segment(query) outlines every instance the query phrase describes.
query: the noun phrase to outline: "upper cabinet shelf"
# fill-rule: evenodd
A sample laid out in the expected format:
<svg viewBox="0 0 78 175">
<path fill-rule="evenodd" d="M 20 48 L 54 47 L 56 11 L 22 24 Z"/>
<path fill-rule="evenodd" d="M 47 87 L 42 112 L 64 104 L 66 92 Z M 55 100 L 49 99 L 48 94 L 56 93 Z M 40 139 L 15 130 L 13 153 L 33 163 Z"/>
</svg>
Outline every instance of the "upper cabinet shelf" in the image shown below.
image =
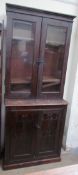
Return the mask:
<svg viewBox="0 0 78 175">
<path fill-rule="evenodd" d="M 63 94 L 65 80 L 65 76 L 67 64 L 68 55 L 69 51 L 70 40 L 72 25 L 73 17 L 71 16 L 57 14 L 49 12 L 45 12 L 28 8 L 22 8 L 18 6 L 8 5 L 7 6 L 7 28 L 6 59 L 6 93 L 6 97 L 19 98 L 62 98 Z"/>
<path fill-rule="evenodd" d="M 30 38 L 20 37 L 16 36 L 18 37 L 13 37 L 13 41 L 14 40 L 20 41 L 18 40 L 22 41 L 23 40 L 27 42 L 28 41 L 34 41 L 33 38 Z"/>
</svg>

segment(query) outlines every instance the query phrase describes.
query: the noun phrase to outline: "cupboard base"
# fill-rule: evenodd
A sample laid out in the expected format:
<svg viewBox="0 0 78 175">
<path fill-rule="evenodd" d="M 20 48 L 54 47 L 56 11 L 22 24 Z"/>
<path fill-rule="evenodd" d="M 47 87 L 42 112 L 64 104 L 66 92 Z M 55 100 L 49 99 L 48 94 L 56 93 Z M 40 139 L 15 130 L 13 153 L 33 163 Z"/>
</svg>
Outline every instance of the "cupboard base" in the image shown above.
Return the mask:
<svg viewBox="0 0 78 175">
<path fill-rule="evenodd" d="M 6 113 L 5 120 L 5 139 L 4 152 L 3 169 L 9 169 L 27 166 L 40 165 L 38 164 L 49 163 L 59 161 L 60 161 L 60 155 L 62 143 L 62 139 L 64 127 L 66 112 L 67 107 L 67 103 L 64 101 L 55 101 L 55 105 L 53 100 L 52 102 L 48 104 L 44 101 L 45 105 L 39 105 L 43 102 L 41 102 L 37 104 L 37 102 L 33 101 L 33 106 L 28 105 L 28 103 L 24 103 L 24 106 L 17 106 L 13 104 L 12 102 L 13 106 L 8 106 L 8 104 L 5 105 L 7 105 L 5 109 Z"/>
<path fill-rule="evenodd" d="M 3 168 L 4 170 L 8 170 L 17 168 L 21 168 L 26 167 L 39 165 L 44 164 L 52 163 L 61 161 L 61 158 L 60 157 L 56 157 L 56 158 L 45 159 L 43 160 L 39 160 L 28 162 L 24 162 L 20 163 L 22 162 L 18 163 L 9 164 L 11 163 L 8 164 L 4 163 L 3 164 Z"/>
</svg>

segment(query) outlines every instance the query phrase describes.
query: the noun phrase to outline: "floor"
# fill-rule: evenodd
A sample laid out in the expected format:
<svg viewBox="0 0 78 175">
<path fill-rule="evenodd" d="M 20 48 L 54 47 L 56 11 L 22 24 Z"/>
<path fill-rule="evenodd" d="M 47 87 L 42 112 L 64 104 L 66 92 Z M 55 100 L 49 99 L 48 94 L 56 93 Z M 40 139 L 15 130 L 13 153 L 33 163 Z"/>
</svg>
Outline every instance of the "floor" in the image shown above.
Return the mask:
<svg viewBox="0 0 78 175">
<path fill-rule="evenodd" d="M 74 165 L 70 165 L 62 167 L 51 169 L 37 172 L 33 173 L 35 172 L 28 174 L 30 173 L 24 175 L 78 175 L 78 164 Z"/>
<path fill-rule="evenodd" d="M 78 148 L 77 150 L 67 151 L 62 151 L 62 157 L 61 155 L 62 161 L 57 163 L 53 163 L 42 165 L 36 166 L 25 168 L 16 169 L 12 170 L 5 170 L 7 171 L 2 170 L 1 166 L 0 169 L 0 175 L 26 175 L 27 173 L 36 172 L 44 170 L 53 169 L 53 168 L 62 167 L 70 165 L 78 164 Z"/>
</svg>

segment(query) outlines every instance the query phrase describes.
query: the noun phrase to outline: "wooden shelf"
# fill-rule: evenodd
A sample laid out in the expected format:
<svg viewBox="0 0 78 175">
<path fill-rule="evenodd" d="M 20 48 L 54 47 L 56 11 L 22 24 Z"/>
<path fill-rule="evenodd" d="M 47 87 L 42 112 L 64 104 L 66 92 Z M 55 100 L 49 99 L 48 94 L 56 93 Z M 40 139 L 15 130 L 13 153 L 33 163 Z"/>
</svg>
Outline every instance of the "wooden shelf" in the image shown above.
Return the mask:
<svg viewBox="0 0 78 175">
<path fill-rule="evenodd" d="M 45 79 L 44 77 L 43 82 L 43 88 L 47 88 L 46 87 L 57 85 L 60 84 L 60 79 L 52 78 L 47 78 Z"/>
<path fill-rule="evenodd" d="M 61 99 L 59 100 L 50 100 L 46 99 L 48 100 L 38 99 L 28 100 L 24 100 L 18 99 L 20 100 L 14 99 L 5 99 L 5 105 L 6 107 L 11 106 L 32 106 L 30 107 L 37 106 L 45 106 L 45 105 L 49 106 L 53 106 L 57 105 L 58 106 L 63 105 L 67 105 L 68 104 L 67 101 Z"/>
<path fill-rule="evenodd" d="M 24 88 L 26 89 L 22 88 L 20 89 L 22 90 L 14 90 L 10 91 L 13 93 L 11 94 L 15 93 L 20 94 L 18 93 L 22 94 L 29 93 L 29 95 L 31 91 L 29 87 L 29 89 Z"/>
<path fill-rule="evenodd" d="M 49 83 L 56 82 L 60 82 L 60 79 L 55 78 L 51 77 L 52 78 L 47 77 L 43 77 L 43 83 Z"/>
<path fill-rule="evenodd" d="M 30 83 L 31 79 L 29 78 L 26 79 L 28 80 L 22 79 L 17 79 L 19 78 L 15 79 L 12 79 L 11 82 L 13 84 L 23 84 Z M 53 78 L 43 77 L 43 83 L 60 83 L 60 79 L 55 78 L 51 77 Z"/>
<path fill-rule="evenodd" d="M 11 80 L 11 84 L 25 84 L 30 83 L 31 80 L 28 78 L 27 79 L 29 80 L 21 79 L 13 79 Z"/>
<path fill-rule="evenodd" d="M 32 38 L 20 37 L 13 37 L 13 40 L 19 40 L 17 41 L 21 40 L 30 41 L 34 41 L 34 39 Z"/>
<path fill-rule="evenodd" d="M 48 46 L 48 45 L 52 47 L 57 47 L 64 46 L 64 42 L 62 43 L 57 42 L 53 41 L 46 41 L 46 45 Z"/>
</svg>

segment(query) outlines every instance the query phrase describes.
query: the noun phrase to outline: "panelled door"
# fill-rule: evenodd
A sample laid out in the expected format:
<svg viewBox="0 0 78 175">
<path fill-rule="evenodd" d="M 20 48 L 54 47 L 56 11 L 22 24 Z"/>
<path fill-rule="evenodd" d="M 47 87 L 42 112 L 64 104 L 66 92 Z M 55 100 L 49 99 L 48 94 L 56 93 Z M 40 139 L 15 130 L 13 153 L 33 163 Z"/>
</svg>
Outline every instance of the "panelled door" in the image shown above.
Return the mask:
<svg viewBox="0 0 78 175">
<path fill-rule="evenodd" d="M 15 111 L 11 110 L 13 111 L 7 111 L 6 116 L 6 131 L 5 142 L 6 146 L 5 149 L 5 153 L 6 157 L 5 162 L 17 162 L 30 161 L 35 160 L 35 158 L 37 154 L 37 140 L 38 134 L 37 136 L 38 128 L 38 117 L 39 113 L 35 111 L 25 111 L 21 110 L 19 111 Z"/>
<path fill-rule="evenodd" d="M 42 27 L 41 41 L 40 48 L 40 62 L 38 80 L 37 93 L 42 97 L 46 96 L 49 97 L 58 97 L 62 96 L 63 92 L 65 75 L 66 66 L 68 54 L 68 49 L 70 38 L 71 23 L 70 22 L 66 22 L 62 20 L 53 19 L 43 18 Z"/>
<path fill-rule="evenodd" d="M 66 107 L 52 107 L 52 108 L 47 110 L 45 109 L 37 110 L 37 108 L 34 112 L 32 109 L 28 110 L 7 110 L 6 115 L 6 122 L 5 141 L 5 146 L 6 144 L 5 151 L 5 162 L 11 162 L 13 163 L 22 161 L 28 162 L 34 160 L 32 161 L 36 161 L 38 159 L 47 159 L 50 157 L 56 157 L 60 155 L 60 151 L 62 140 L 62 135 L 64 127 L 65 115 Z"/>
<path fill-rule="evenodd" d="M 36 85 L 37 87 L 37 64 L 39 56 L 39 48 L 40 40 L 41 24 L 41 20 L 42 18 L 34 16 L 14 13 L 10 13 L 10 16 L 8 13 L 7 18 L 7 51 L 6 49 L 7 55 L 7 59 L 6 57 L 7 63 L 6 61 L 7 67 L 6 83 L 7 85 L 6 89 L 6 93 L 8 96 L 17 97 L 23 97 L 21 98 L 27 97 L 27 98 L 31 97 L 36 96 L 37 90 Z"/>
<path fill-rule="evenodd" d="M 38 130 L 37 131 L 38 145 L 37 149 L 38 153 L 38 155 L 37 155 L 39 159 L 45 158 L 48 159 L 48 158 L 54 156 L 52 157 L 57 157 L 58 155 L 58 158 L 60 154 L 60 150 L 61 146 L 60 146 L 62 143 L 62 135 L 64 127 L 65 114 L 65 110 L 67 109 L 63 108 L 59 108 L 61 107 L 57 108 L 58 107 L 54 108 L 48 110 L 42 111 L 40 115 L 39 114 L 39 118 L 37 126 Z"/>
</svg>

